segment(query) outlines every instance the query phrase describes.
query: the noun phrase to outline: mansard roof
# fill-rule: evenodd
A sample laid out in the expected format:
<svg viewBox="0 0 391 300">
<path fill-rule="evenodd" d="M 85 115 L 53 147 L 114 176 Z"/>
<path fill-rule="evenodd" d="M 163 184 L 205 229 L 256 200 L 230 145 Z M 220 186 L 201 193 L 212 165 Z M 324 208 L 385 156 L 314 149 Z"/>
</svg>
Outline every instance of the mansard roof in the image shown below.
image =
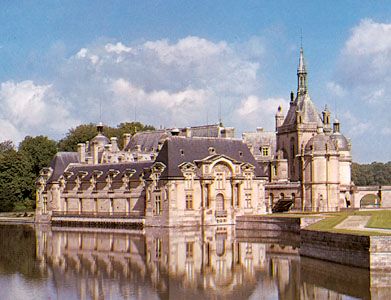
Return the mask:
<svg viewBox="0 0 391 300">
<path fill-rule="evenodd" d="M 117 171 L 118 175 L 113 180 L 121 180 L 121 179 L 125 173 L 131 170 L 135 171 L 131 178 L 134 179 L 138 179 L 142 175 L 144 170 L 150 167 L 154 163 L 149 161 L 145 162 L 141 162 L 122 163 L 112 164 L 108 164 L 88 165 L 78 164 L 70 165 L 65 171 L 73 173 L 66 181 L 74 181 L 79 174 L 84 172 L 86 173 L 82 180 L 83 181 L 89 181 L 92 177 L 95 171 L 102 172 L 100 176 L 97 179 L 98 182 L 105 182 L 106 178 L 110 171 Z"/>
<path fill-rule="evenodd" d="M 192 162 L 203 159 L 210 156 L 211 147 L 213 148 L 215 154 L 221 154 L 240 162 L 249 163 L 256 166 L 256 176 L 262 176 L 261 171 L 258 167 L 257 162 L 249 150 L 246 144 L 243 143 L 242 140 L 235 139 L 215 138 L 202 138 L 196 137 L 192 138 L 178 137 L 170 137 L 165 142 L 155 161 L 160 162 L 164 164 L 166 167 L 161 177 L 181 177 L 182 173 L 179 166 L 185 162 Z"/>
<path fill-rule="evenodd" d="M 141 151 L 151 152 L 159 150 L 158 149 L 159 142 L 161 142 L 166 138 L 170 136 L 171 136 L 170 132 L 166 130 L 153 130 L 155 131 L 151 131 L 139 132 L 133 135 L 128 145 L 126 145 L 125 150 L 128 151 L 135 151 L 138 145 L 139 147 L 140 145 Z"/>
<path fill-rule="evenodd" d="M 76 152 L 58 152 L 54 157 L 51 162 L 50 167 L 52 168 L 53 172 L 51 176 L 48 180 L 48 182 L 57 181 L 69 164 L 74 163 L 78 163 L 79 161 L 78 153 Z"/>
</svg>

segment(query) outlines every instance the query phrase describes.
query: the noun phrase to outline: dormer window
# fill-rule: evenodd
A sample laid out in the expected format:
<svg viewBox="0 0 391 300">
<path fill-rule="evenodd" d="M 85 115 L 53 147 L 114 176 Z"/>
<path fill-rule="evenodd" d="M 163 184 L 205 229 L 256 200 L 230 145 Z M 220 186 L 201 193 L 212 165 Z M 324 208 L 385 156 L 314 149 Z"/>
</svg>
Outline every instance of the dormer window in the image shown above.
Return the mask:
<svg viewBox="0 0 391 300">
<path fill-rule="evenodd" d="M 208 150 L 209 154 L 212 155 L 216 153 L 214 152 L 216 152 L 214 147 L 209 147 Z"/>
<path fill-rule="evenodd" d="M 261 147 L 260 149 L 262 157 L 263 156 L 269 156 L 270 154 L 269 147 Z"/>
</svg>

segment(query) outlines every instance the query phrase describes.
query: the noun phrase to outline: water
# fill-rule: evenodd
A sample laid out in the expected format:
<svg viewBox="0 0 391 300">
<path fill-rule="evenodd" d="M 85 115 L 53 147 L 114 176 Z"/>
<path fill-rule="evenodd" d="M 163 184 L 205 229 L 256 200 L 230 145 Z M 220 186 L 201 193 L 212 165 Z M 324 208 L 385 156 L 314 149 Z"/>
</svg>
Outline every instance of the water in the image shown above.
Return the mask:
<svg viewBox="0 0 391 300">
<path fill-rule="evenodd" d="M 386 283 L 387 274 L 371 274 L 368 270 L 343 266 L 298 256 L 299 237 L 294 235 L 282 235 L 277 232 L 261 233 L 242 231 L 235 232 L 235 227 L 211 227 L 204 230 L 178 229 L 146 229 L 142 232 L 122 230 L 108 230 L 96 229 L 35 227 L 24 225 L 0 225 L 0 299 L 166 299 L 357 299 L 381 299 L 391 293 L 391 289 Z"/>
</svg>

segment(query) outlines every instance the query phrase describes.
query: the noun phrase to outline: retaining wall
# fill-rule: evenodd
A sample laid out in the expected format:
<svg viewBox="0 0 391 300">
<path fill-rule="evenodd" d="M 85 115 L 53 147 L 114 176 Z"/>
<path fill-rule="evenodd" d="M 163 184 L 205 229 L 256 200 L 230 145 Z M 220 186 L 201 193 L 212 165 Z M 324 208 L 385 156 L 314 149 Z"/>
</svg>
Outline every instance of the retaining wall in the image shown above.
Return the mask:
<svg viewBox="0 0 391 300">
<path fill-rule="evenodd" d="M 301 230 L 300 255 L 330 261 L 351 266 L 366 268 L 372 270 L 391 270 L 391 237 L 381 236 L 365 236 L 349 234 L 334 233 L 306 230 Z"/>
</svg>

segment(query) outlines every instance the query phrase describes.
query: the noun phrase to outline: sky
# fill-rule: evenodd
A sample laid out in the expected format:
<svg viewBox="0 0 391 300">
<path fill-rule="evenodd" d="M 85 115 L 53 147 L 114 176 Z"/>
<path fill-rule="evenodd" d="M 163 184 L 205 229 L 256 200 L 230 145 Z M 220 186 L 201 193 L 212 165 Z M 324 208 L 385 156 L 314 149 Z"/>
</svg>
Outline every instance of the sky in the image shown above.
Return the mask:
<svg viewBox="0 0 391 300">
<path fill-rule="evenodd" d="M 274 114 L 280 104 L 287 113 L 290 91 L 296 91 L 296 74 L 300 46 L 302 42 L 308 73 L 309 92 L 320 113 L 326 105 L 341 124 L 341 130 L 352 142 L 354 162 L 391 161 L 391 124 L 389 111 L 391 104 L 391 2 L 387 1 L 190 1 L 55 1 L 16 1 L 2 0 L 0 7 L 0 140 L 12 139 L 16 145 L 26 136 L 46 135 L 53 139 L 62 139 L 69 129 L 80 124 L 102 122 L 111 126 L 135 120 L 158 127 L 182 127 L 218 123 L 220 102 L 223 125 L 235 127 L 238 138 L 242 132 L 254 131 L 258 127 L 274 131 Z"/>
</svg>

